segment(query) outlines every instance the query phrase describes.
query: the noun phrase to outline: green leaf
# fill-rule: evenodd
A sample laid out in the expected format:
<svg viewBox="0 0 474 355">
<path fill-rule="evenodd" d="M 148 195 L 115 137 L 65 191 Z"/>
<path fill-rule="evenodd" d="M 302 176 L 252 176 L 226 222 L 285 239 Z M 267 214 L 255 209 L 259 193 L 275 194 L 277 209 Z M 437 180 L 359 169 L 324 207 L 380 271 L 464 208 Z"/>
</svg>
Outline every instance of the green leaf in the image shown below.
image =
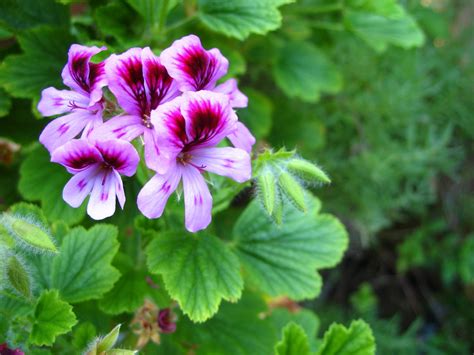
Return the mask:
<svg viewBox="0 0 474 355">
<path fill-rule="evenodd" d="M 7 229 L 10 235 L 22 246 L 28 247 L 37 252 L 51 252 L 56 253 L 57 249 L 53 240 L 49 226 L 45 217 L 40 208 L 34 205 L 25 203 L 19 203 L 12 206 L 9 213 L 4 213 L 0 221 Z"/>
<path fill-rule="evenodd" d="M 58 335 L 68 333 L 76 323 L 77 321 L 70 305 L 66 302 L 60 299 L 58 290 L 47 290 L 42 293 L 36 305 L 32 329 L 30 336 L 30 342 L 36 345 L 52 345 Z"/>
<path fill-rule="evenodd" d="M 318 317 L 311 311 L 306 309 L 302 309 L 296 312 L 291 312 L 285 308 L 275 308 L 272 312 L 269 319 L 274 325 L 279 335 L 283 329 L 288 323 L 293 322 L 301 326 L 305 333 L 308 337 L 309 342 L 315 345 L 315 340 L 319 327 L 320 322 Z"/>
<path fill-rule="evenodd" d="M 273 76 L 277 84 L 288 97 L 296 97 L 308 102 L 317 102 L 323 92 L 332 93 L 338 92 L 342 87 L 342 76 L 332 62 L 327 58 L 325 54 L 309 42 L 287 42 L 280 48 L 272 68 Z"/>
<path fill-rule="evenodd" d="M 363 40 L 376 51 L 381 52 L 385 50 L 390 44 L 406 48 L 418 47 L 424 44 L 424 34 L 415 21 L 396 0 L 369 0 L 364 2 L 354 1 L 349 1 L 348 8 L 344 13 L 344 21 L 347 28 Z"/>
<path fill-rule="evenodd" d="M 9 95 L 1 88 L 0 89 L 0 117 L 6 116 L 9 112 L 11 107 L 11 99 Z"/>
<path fill-rule="evenodd" d="M 275 355 L 307 355 L 311 354 L 308 339 L 302 327 L 295 323 L 292 322 L 285 326 L 282 333 L 283 337 L 281 341 L 275 345 Z"/>
<path fill-rule="evenodd" d="M 67 26 L 69 23 L 69 15 L 68 8 L 57 3 L 53 0 L 43 0 L 39 1 L 35 0 L 2 0 L 0 6 L 0 27 L 5 27 L 11 30 L 22 30 L 41 25 Z"/>
<path fill-rule="evenodd" d="M 340 261 L 348 243 L 347 234 L 342 224 L 332 215 L 318 214 L 320 204 L 318 200 L 312 199 L 308 201 L 308 213 L 303 213 L 288 203 L 283 203 L 283 223 L 281 228 L 272 222 L 257 201 L 253 201 L 242 214 L 236 223 L 233 233 L 236 249 L 251 282 L 272 296 L 286 295 L 293 299 L 298 300 L 315 297 L 319 294 L 321 286 L 321 278 L 316 270 L 322 268 L 332 267 Z"/>
<path fill-rule="evenodd" d="M 71 303 L 75 303 L 98 298 L 111 289 L 120 276 L 119 271 L 110 264 L 118 249 L 117 230 L 113 225 L 97 224 L 87 231 L 82 227 L 77 227 L 69 231 L 64 237 L 58 255 L 47 258 L 43 256 L 29 258 L 32 267 L 33 277 L 41 288 L 53 288 L 59 290 L 63 299 Z"/>
<path fill-rule="evenodd" d="M 155 237 L 147 249 L 147 259 L 149 270 L 154 273 L 158 273 L 162 275 L 165 287 L 172 297 L 177 300 L 183 312 L 196 322 L 202 322 L 209 318 L 217 311 L 222 299 L 230 301 L 236 301 L 240 298 L 243 285 L 238 258 L 222 241 L 208 234 L 167 233 L 169 234 L 160 234 Z"/>
<path fill-rule="evenodd" d="M 38 98 L 42 89 L 50 86 L 54 86 L 58 87 L 62 85 L 61 75 L 61 71 L 67 60 L 67 55 L 68 49 L 73 40 L 69 33 L 63 29 L 42 27 L 26 31 L 17 37 L 21 47 L 24 53 L 19 55 L 11 55 L 6 58 L 0 66 L 0 84 L 8 93 L 14 97 L 23 98 Z"/>
<path fill-rule="evenodd" d="M 236 304 L 224 303 L 219 310 L 216 316 L 202 324 L 195 324 L 185 319 L 180 320 L 177 330 L 177 336 L 181 339 L 187 339 L 189 343 L 197 344 L 197 355 L 203 355 L 211 354 L 216 355 L 236 355 L 259 354 L 270 354 L 277 339 L 274 329 L 268 319 L 262 319 L 259 315 L 267 311 L 267 306 L 259 296 L 248 292 L 244 292 L 243 296 Z"/>
<path fill-rule="evenodd" d="M 318 349 L 317 355 L 343 355 L 347 354 L 360 355 L 366 355 L 375 354 L 375 340 L 370 327 L 368 324 L 361 320 L 356 320 L 351 323 L 349 328 L 345 328 L 343 325 L 334 323 L 325 333 L 323 340 Z"/>
<path fill-rule="evenodd" d="M 173 8 L 179 4 L 179 0 L 164 1 L 162 0 L 126 0 L 129 5 L 138 13 L 142 16 L 145 21 L 147 27 L 154 27 L 158 26 L 160 14 L 164 5 L 167 4 L 167 9 L 166 14 Z"/>
<path fill-rule="evenodd" d="M 293 0 L 261 0 L 257 1 L 249 0 L 230 0 L 226 1 L 216 0 L 198 0 L 198 12 L 200 20 L 208 27 L 212 30 L 237 39 L 243 40 L 248 37 L 251 33 L 261 34 L 265 34 L 280 27 L 282 19 L 282 17 L 278 9 L 281 5 L 293 2 Z"/>
<path fill-rule="evenodd" d="M 26 269 L 22 262 L 18 258 L 18 257 L 13 255 L 7 258 L 6 265 L 6 275 L 7 281 L 10 287 L 14 289 L 17 293 L 27 299 L 31 297 L 31 283 L 30 278 Z"/>
<path fill-rule="evenodd" d="M 243 109 L 239 109 L 238 112 L 239 119 L 245 124 L 257 139 L 261 139 L 267 137 L 271 131 L 273 107 L 272 101 L 266 96 L 258 91 L 251 89 L 245 89 L 244 92 L 248 97 L 248 107 Z"/>
<path fill-rule="evenodd" d="M 57 221 L 61 220 L 69 224 L 74 224 L 82 220 L 85 214 L 85 204 L 77 209 L 72 208 L 63 201 L 62 196 L 62 191 L 68 180 L 72 177 L 62 166 L 50 162 L 50 158 L 48 152 L 42 147 L 39 146 L 31 151 L 27 158 L 23 162 L 20 169 L 20 177 L 18 189 L 24 198 L 31 201 L 41 201 L 43 211 L 50 221 Z"/>
<path fill-rule="evenodd" d="M 72 344 L 77 350 L 81 351 L 85 349 L 91 342 L 95 338 L 97 333 L 95 327 L 92 323 L 88 322 L 84 322 L 79 324 L 78 326 L 74 328 L 72 339 Z"/>
</svg>

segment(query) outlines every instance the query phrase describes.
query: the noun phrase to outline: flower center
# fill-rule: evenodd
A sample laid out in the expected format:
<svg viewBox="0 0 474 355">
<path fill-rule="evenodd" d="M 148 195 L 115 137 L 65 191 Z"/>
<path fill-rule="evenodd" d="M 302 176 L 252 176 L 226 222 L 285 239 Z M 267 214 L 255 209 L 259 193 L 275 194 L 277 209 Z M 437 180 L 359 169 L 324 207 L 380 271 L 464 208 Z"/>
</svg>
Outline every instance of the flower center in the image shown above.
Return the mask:
<svg viewBox="0 0 474 355">
<path fill-rule="evenodd" d="M 153 128 L 153 124 L 151 122 L 149 115 L 145 114 L 142 117 L 142 123 L 145 127 L 150 129 Z"/>
<path fill-rule="evenodd" d="M 191 154 L 184 152 L 183 152 L 179 154 L 177 158 L 177 162 L 183 165 L 190 163 L 192 157 Z"/>
</svg>

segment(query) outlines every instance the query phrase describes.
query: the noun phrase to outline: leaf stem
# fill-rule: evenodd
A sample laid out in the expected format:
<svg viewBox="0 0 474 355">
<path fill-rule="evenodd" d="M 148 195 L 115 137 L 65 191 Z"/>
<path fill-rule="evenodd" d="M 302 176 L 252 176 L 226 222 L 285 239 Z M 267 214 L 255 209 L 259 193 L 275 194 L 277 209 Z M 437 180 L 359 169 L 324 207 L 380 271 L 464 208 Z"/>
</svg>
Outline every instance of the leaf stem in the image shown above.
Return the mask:
<svg viewBox="0 0 474 355">
<path fill-rule="evenodd" d="M 174 30 L 191 22 L 197 17 L 197 16 L 196 12 L 195 14 L 177 21 L 166 28 L 165 33 Z"/>
</svg>

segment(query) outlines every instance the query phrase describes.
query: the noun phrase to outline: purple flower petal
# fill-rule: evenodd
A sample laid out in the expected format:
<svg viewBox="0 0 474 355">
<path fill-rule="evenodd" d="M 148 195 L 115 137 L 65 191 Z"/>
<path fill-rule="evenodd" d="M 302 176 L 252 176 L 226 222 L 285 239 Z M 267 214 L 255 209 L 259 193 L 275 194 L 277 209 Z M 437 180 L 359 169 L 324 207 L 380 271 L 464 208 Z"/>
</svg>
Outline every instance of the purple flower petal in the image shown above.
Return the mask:
<svg viewBox="0 0 474 355">
<path fill-rule="evenodd" d="M 175 41 L 172 46 L 166 49 L 161 53 L 160 57 L 163 64 L 167 69 L 169 74 L 177 81 L 181 91 L 196 91 L 213 89 L 217 80 L 224 76 L 227 72 L 228 68 L 228 60 L 215 48 L 207 51 L 202 46 L 199 38 L 194 35 L 189 35 Z"/>
<path fill-rule="evenodd" d="M 176 189 L 181 179 L 181 168 L 176 165 L 163 175 L 157 174 L 146 183 L 138 195 L 137 204 L 140 211 L 148 218 L 159 218 L 162 214 L 169 197 Z"/>
<path fill-rule="evenodd" d="M 116 187 L 116 177 L 112 170 L 104 170 L 94 178 L 94 183 L 87 208 L 88 215 L 95 220 L 100 220 L 112 216 L 115 211 Z"/>
<path fill-rule="evenodd" d="M 245 108 L 248 104 L 248 100 L 247 96 L 242 93 L 238 88 L 236 79 L 230 79 L 215 87 L 212 91 L 222 93 L 228 95 L 230 100 L 231 106 L 235 108 Z"/>
<path fill-rule="evenodd" d="M 95 120 L 95 116 L 88 111 L 79 110 L 53 120 L 46 126 L 39 137 L 39 141 L 51 152 L 62 145 L 79 135 L 84 128 L 90 121 Z"/>
<path fill-rule="evenodd" d="M 230 105 L 229 99 L 226 95 L 209 91 L 200 91 L 198 92 L 187 92 L 183 94 L 184 100 L 181 109 L 182 114 L 186 122 L 186 130 L 188 138 L 187 147 L 189 151 L 193 147 L 204 147 L 213 146 L 217 144 L 229 134 L 232 132 L 237 121 L 237 117 Z"/>
<path fill-rule="evenodd" d="M 115 176 L 115 190 L 118 202 L 119 202 L 121 209 L 122 207 L 123 210 L 126 199 L 122 180 L 120 175 L 117 171 L 113 170 L 113 172 Z"/>
<path fill-rule="evenodd" d="M 241 149 L 226 147 L 220 148 L 204 148 L 193 150 L 191 162 L 202 169 L 214 173 L 231 178 L 240 183 L 247 181 L 251 178 L 251 166 L 250 157 L 248 153 Z"/>
<path fill-rule="evenodd" d="M 74 139 L 70 141 L 58 148 L 52 153 L 51 160 L 53 162 L 58 163 L 66 167 L 69 172 L 76 173 L 84 170 L 95 164 L 104 162 L 103 161 L 101 154 L 97 148 L 87 141 Z"/>
<path fill-rule="evenodd" d="M 106 165 L 111 168 L 126 176 L 132 176 L 135 172 L 139 162 L 139 155 L 131 143 L 123 140 L 105 140 L 103 141 L 96 141 L 95 146 L 100 153 Z"/>
<path fill-rule="evenodd" d="M 91 191 L 94 184 L 94 178 L 98 173 L 100 168 L 98 163 L 89 167 L 81 171 L 72 177 L 65 186 L 62 194 L 64 201 L 70 205 L 71 207 L 76 208 L 80 206 Z"/>
<path fill-rule="evenodd" d="M 68 55 L 68 62 L 62 72 L 63 83 L 68 86 L 73 90 L 90 97 L 90 106 L 92 106 L 102 98 L 102 89 L 107 83 L 104 68 L 104 63 L 91 63 L 90 60 L 92 56 L 106 49 L 105 47 L 98 48 L 94 46 L 90 47 L 75 44 L 70 47 Z"/>
<path fill-rule="evenodd" d="M 38 111 L 44 116 L 49 116 L 61 114 L 77 109 L 87 109 L 89 102 L 89 97 L 77 92 L 68 90 L 58 90 L 52 87 L 50 87 L 43 90 L 41 99 L 38 104 Z"/>
<path fill-rule="evenodd" d="M 158 136 L 155 130 L 151 129 L 145 128 L 144 133 L 144 156 L 147 167 L 151 169 L 160 173 L 165 173 L 169 164 L 164 164 L 159 158 L 160 155 L 162 155 L 160 151 L 160 143 L 158 140 Z"/>
<path fill-rule="evenodd" d="M 153 54 L 150 48 L 148 47 L 143 49 L 142 53 L 143 75 L 145 79 L 145 85 L 147 97 L 147 101 L 149 104 L 149 111 L 156 109 L 161 104 L 171 100 L 179 95 L 180 93 L 178 89 L 176 81 L 170 77 L 165 67 L 161 63 L 159 57 Z"/>
<path fill-rule="evenodd" d="M 185 205 L 185 225 L 187 230 L 191 232 L 196 232 L 205 228 L 211 223 L 212 197 L 205 181 L 199 170 L 189 164 L 188 166 L 182 168 L 182 174 Z"/>
<path fill-rule="evenodd" d="M 91 135 L 92 139 L 104 140 L 113 139 L 120 139 L 128 141 L 131 141 L 142 134 L 145 128 L 141 121 L 140 117 L 132 115 L 123 115 L 114 117 L 107 121 L 99 127 L 94 130 Z"/>
<path fill-rule="evenodd" d="M 232 143 L 235 147 L 243 150 L 249 153 L 252 151 L 252 147 L 256 142 L 255 138 L 244 124 L 240 122 L 237 122 L 234 130 L 227 137 Z"/>
</svg>

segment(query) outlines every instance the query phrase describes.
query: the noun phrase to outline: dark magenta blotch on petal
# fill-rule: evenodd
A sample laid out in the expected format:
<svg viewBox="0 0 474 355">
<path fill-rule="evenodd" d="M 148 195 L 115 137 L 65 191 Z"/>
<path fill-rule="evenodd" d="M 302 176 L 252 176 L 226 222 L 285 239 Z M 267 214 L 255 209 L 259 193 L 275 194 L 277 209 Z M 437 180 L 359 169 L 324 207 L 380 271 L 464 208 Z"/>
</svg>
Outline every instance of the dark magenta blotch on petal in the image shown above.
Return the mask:
<svg viewBox="0 0 474 355">
<path fill-rule="evenodd" d="M 179 55 L 179 59 L 181 68 L 180 69 L 187 73 L 193 80 L 195 89 L 197 91 L 207 88 L 217 69 L 218 64 L 216 58 L 208 54 L 202 47 L 192 46 L 185 49 L 183 53 Z"/>
</svg>

